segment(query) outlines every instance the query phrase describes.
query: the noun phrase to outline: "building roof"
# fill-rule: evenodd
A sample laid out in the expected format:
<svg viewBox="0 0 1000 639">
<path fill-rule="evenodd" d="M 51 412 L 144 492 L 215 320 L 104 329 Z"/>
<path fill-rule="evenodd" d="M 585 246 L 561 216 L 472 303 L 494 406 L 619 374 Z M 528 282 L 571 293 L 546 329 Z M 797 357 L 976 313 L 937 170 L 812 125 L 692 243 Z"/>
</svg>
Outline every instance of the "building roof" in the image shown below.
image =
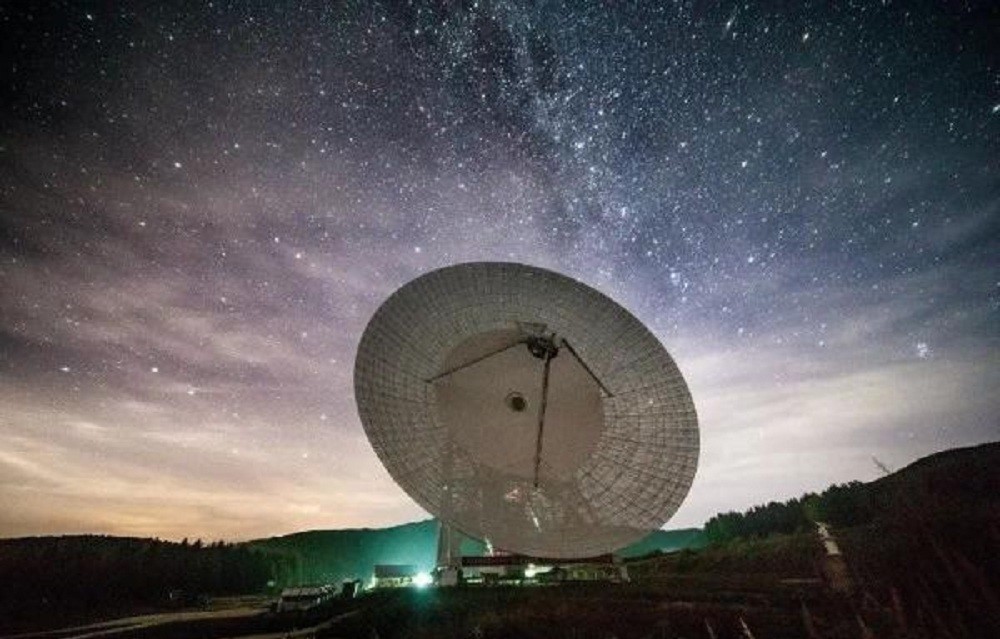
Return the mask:
<svg viewBox="0 0 1000 639">
<path fill-rule="evenodd" d="M 415 566 L 409 565 L 382 564 L 374 566 L 374 576 L 377 578 L 403 578 L 415 576 L 418 572 Z"/>
</svg>

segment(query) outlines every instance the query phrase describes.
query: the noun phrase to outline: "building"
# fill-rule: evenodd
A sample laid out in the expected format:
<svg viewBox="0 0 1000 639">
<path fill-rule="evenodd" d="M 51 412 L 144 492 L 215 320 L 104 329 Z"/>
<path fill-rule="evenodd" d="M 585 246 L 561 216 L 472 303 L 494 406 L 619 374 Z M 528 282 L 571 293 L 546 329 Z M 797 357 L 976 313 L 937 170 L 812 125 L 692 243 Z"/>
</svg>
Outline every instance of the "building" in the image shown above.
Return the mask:
<svg viewBox="0 0 1000 639">
<path fill-rule="evenodd" d="M 412 565 L 380 564 L 374 567 L 373 588 L 386 588 L 405 587 L 413 585 L 418 574 L 417 568 Z"/>
</svg>

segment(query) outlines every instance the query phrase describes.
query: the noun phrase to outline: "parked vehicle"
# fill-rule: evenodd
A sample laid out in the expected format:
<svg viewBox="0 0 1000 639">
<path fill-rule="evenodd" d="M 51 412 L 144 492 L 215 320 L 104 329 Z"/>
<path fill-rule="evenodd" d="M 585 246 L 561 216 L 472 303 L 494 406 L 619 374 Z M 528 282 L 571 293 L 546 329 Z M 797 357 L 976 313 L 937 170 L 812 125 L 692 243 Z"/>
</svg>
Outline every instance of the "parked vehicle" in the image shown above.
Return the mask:
<svg viewBox="0 0 1000 639">
<path fill-rule="evenodd" d="M 323 585 L 319 586 L 302 586 L 286 588 L 281 592 L 275 608 L 277 613 L 310 610 L 333 597 L 336 591 L 330 586 Z"/>
</svg>

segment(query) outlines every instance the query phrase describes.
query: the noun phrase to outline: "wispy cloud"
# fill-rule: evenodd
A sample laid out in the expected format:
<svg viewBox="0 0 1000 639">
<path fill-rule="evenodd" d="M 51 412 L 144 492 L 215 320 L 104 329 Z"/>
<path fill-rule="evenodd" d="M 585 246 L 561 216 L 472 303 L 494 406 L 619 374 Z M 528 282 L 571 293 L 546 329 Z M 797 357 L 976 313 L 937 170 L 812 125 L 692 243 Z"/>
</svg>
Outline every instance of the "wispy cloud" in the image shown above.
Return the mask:
<svg viewBox="0 0 1000 639">
<path fill-rule="evenodd" d="M 667 16 L 643 5 L 587 8 L 555 15 L 545 3 L 529 8 L 454 6 L 434 37 L 416 37 L 409 16 L 380 8 L 332 24 L 300 15 L 310 34 L 288 33 L 286 13 L 257 12 L 258 38 L 228 37 L 192 26 L 180 47 L 142 19 L 93 24 L 104 42 L 146 43 L 88 53 L 77 24 L 10 15 L 28 33 L 44 24 L 45 34 L 17 49 L 19 76 L 0 108 L 0 535 L 85 531 L 237 538 L 315 527 L 392 524 L 424 514 L 391 480 L 366 441 L 353 404 L 352 370 L 357 342 L 374 309 L 398 286 L 431 269 L 462 261 L 511 259 L 561 271 L 600 289 L 630 309 L 662 339 L 690 383 L 702 423 L 702 464 L 690 497 L 671 525 L 697 525 L 716 512 L 877 473 L 872 455 L 895 467 L 940 448 L 996 438 L 1000 381 L 996 261 L 1000 240 L 993 99 L 966 79 L 990 74 L 972 48 L 926 50 L 933 38 L 907 43 L 911 56 L 883 56 L 886 74 L 868 69 L 882 31 L 860 22 L 841 32 L 870 35 L 849 41 L 818 37 L 790 48 L 742 37 L 757 23 L 781 31 L 814 18 L 790 7 L 781 17 L 742 9 L 733 29 L 731 12 L 681 8 Z M 244 18 L 222 12 L 190 23 L 244 29 Z M 79 67 L 69 88 L 64 68 L 43 69 L 55 56 L 73 56 Z M 922 22 L 956 34 L 949 17 L 934 13 Z M 628 24 L 642 24 L 652 35 L 639 39 Z"/>
</svg>

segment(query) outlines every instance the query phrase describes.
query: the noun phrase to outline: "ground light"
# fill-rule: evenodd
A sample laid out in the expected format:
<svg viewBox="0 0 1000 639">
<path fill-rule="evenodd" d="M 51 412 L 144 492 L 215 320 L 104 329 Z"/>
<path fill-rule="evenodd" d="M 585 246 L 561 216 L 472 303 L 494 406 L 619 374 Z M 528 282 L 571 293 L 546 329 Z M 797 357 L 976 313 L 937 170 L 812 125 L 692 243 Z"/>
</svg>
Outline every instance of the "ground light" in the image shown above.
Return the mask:
<svg viewBox="0 0 1000 639">
<path fill-rule="evenodd" d="M 533 579 L 540 575 L 548 572 L 551 570 L 551 566 L 539 566 L 530 562 L 524 571 L 524 577 L 527 579 Z"/>
<path fill-rule="evenodd" d="M 418 572 L 413 578 L 413 583 L 416 587 L 420 588 L 424 588 L 432 584 L 433 580 L 430 574 L 426 572 Z"/>
</svg>

